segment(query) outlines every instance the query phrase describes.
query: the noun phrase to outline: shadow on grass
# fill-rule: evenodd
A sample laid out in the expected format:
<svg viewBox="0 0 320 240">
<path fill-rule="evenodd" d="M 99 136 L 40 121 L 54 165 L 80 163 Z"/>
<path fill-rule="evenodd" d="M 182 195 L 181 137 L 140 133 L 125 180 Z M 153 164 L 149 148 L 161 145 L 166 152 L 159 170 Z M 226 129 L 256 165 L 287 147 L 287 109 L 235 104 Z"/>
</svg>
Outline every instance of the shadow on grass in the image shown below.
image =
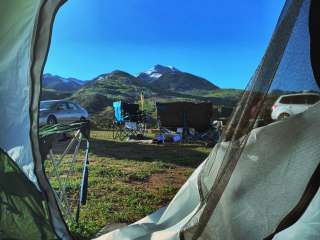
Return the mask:
<svg viewBox="0 0 320 240">
<path fill-rule="evenodd" d="M 196 167 L 207 157 L 209 149 L 205 149 L 205 148 L 198 145 L 169 144 L 160 145 L 150 144 L 144 144 L 128 142 L 119 142 L 108 140 L 97 139 L 93 138 L 91 141 L 91 153 L 92 153 L 100 157 L 104 157 L 111 158 L 119 160 L 130 160 L 146 162 L 152 162 L 157 161 L 165 163 L 173 164 L 186 167 Z"/>
</svg>

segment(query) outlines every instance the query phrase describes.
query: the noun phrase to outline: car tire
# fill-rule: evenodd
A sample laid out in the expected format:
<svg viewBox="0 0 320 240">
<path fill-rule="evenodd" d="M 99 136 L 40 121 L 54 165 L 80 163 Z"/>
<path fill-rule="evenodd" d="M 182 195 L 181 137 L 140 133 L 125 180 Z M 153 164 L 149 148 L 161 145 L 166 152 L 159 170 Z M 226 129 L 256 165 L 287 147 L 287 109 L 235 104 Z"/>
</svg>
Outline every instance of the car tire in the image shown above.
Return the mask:
<svg viewBox="0 0 320 240">
<path fill-rule="evenodd" d="M 282 113 L 279 115 L 277 120 L 280 120 L 278 121 L 283 120 L 289 117 L 290 115 L 287 113 Z"/>
<path fill-rule="evenodd" d="M 57 120 L 55 116 L 51 115 L 50 115 L 47 120 L 47 124 L 50 125 L 52 125 L 57 124 Z"/>
</svg>

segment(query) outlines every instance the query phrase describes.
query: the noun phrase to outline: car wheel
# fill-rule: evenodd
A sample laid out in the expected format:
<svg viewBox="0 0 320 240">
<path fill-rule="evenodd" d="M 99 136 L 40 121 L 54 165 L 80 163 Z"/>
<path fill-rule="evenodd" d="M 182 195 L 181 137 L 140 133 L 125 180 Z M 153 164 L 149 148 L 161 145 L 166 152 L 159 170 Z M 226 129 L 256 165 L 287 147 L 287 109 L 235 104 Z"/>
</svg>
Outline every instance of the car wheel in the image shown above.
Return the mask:
<svg viewBox="0 0 320 240">
<path fill-rule="evenodd" d="M 289 117 L 290 115 L 287 113 L 281 113 L 278 118 L 278 120 L 283 120 Z"/>
<path fill-rule="evenodd" d="M 56 117 L 51 115 L 51 116 L 48 117 L 47 122 L 48 125 L 52 125 L 57 124 L 57 120 Z"/>
</svg>

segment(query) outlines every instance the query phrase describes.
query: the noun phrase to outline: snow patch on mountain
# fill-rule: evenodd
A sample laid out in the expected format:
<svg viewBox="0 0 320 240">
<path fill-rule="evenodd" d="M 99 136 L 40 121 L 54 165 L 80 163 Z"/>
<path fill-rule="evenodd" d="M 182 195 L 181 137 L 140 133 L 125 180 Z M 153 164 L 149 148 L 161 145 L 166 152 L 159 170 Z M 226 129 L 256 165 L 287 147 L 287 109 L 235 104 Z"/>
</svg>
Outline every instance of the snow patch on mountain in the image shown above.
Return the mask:
<svg viewBox="0 0 320 240">
<path fill-rule="evenodd" d="M 178 69 L 172 66 L 170 66 L 158 65 L 160 64 L 156 65 L 152 68 L 138 75 L 138 78 L 144 81 L 148 82 L 152 82 L 158 79 L 164 75 L 164 74 L 180 72 Z"/>
<path fill-rule="evenodd" d="M 63 91 L 73 91 L 78 89 L 82 87 L 86 82 L 78 79 L 72 78 L 65 78 L 57 75 L 47 74 L 43 74 L 42 81 L 43 87 L 45 88 Z"/>
</svg>

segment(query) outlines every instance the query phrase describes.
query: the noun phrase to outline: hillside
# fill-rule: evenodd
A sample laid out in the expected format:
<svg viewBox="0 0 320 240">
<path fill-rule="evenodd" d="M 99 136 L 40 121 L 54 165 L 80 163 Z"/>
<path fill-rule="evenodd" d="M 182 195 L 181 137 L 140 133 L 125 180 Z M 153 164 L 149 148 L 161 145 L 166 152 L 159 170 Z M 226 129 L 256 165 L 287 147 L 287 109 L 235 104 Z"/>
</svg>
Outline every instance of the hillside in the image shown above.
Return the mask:
<svg viewBox="0 0 320 240">
<path fill-rule="evenodd" d="M 72 95 L 70 99 L 76 100 L 90 112 L 93 113 L 102 111 L 106 106 L 111 106 L 113 101 L 121 100 L 126 101 L 132 102 L 137 101 L 142 91 L 143 91 L 146 97 L 149 97 L 153 95 L 153 91 L 146 87 L 135 77 L 125 72 L 116 70 L 108 74 L 103 74 L 97 77 L 86 84 Z"/>
<path fill-rule="evenodd" d="M 168 67 L 160 65 L 156 65 L 151 69 L 138 75 L 137 77 L 123 71 L 117 70 L 110 73 L 102 74 L 89 81 L 83 82 L 73 81 L 73 78 L 59 80 L 59 77 L 52 78 L 53 75 L 49 74 L 44 75 L 43 84 L 42 99 L 51 99 L 68 98 L 78 102 L 89 111 L 91 115 L 103 117 L 114 101 L 120 100 L 130 102 L 139 102 L 142 91 L 145 98 L 145 109 L 151 113 L 155 112 L 154 102 L 183 101 L 194 101 L 196 102 L 209 101 L 216 105 L 234 106 L 238 99 L 241 91 L 234 89 L 221 89 L 207 80 L 189 73 L 183 72 L 173 67 Z M 50 78 L 47 76 L 51 76 L 53 83 L 49 83 Z"/>
<path fill-rule="evenodd" d="M 44 74 L 42 78 L 42 87 L 46 89 L 49 89 L 64 92 L 70 92 L 75 91 L 81 88 L 85 83 L 84 81 L 79 80 L 75 78 L 65 78 L 57 75 L 47 74 L 49 73 L 45 74 Z"/>
<path fill-rule="evenodd" d="M 41 97 L 42 100 L 55 100 L 68 98 L 72 96 L 73 92 L 69 92 L 59 91 L 52 89 L 50 89 L 42 88 Z"/>
</svg>

